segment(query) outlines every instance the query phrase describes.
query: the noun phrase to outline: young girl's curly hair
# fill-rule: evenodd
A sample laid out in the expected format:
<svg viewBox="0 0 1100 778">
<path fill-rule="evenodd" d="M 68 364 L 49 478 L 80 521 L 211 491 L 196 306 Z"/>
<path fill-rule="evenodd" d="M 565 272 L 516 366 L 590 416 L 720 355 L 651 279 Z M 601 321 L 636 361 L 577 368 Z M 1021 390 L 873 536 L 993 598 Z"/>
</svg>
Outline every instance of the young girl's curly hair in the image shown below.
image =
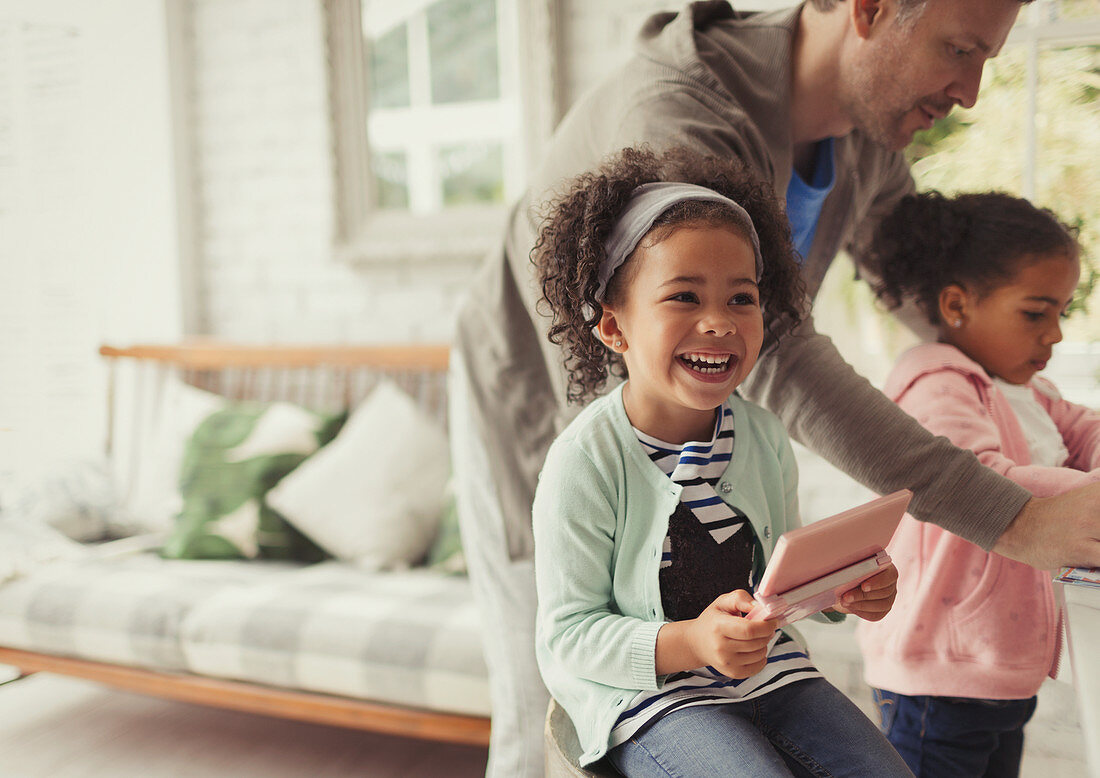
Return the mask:
<svg viewBox="0 0 1100 778">
<path fill-rule="evenodd" d="M 973 289 L 980 297 L 1012 279 L 1027 258 L 1063 251 L 1070 259 L 1079 256 L 1078 229 L 1065 224 L 1050 210 L 1035 206 L 1027 200 L 1001 192 L 972 193 L 948 197 L 935 190 L 903 198 L 875 230 L 868 258 L 869 267 L 880 279 L 874 286 L 877 297 L 891 309 L 898 308 L 911 296 L 932 325 L 940 325 L 939 294 L 945 287 L 954 284 Z"/>
<path fill-rule="evenodd" d="M 599 393 L 610 375 L 626 376 L 622 357 L 605 346 L 592 332 L 602 315 L 602 307 L 596 299 L 598 272 L 606 257 L 605 242 L 638 185 L 662 181 L 691 183 L 709 188 L 739 203 L 749 215 L 758 235 L 764 268 L 758 287 L 769 335 L 779 339 L 803 318 L 805 293 L 791 240 L 788 220 L 772 189 L 739 160 L 702 155 L 685 148 L 674 148 L 659 154 L 644 147 L 623 149 L 599 167 L 572 180 L 565 194 L 548 203 L 539 236 L 532 254 L 543 295 L 540 304 L 547 304 L 553 317 L 548 339 L 564 348 L 569 402 L 580 403 Z M 742 235 L 743 227 L 721 203 L 688 200 L 675 205 L 658 218 L 640 246 L 653 246 L 681 225 L 730 226 Z M 610 304 L 618 301 L 631 274 L 632 257 L 615 272 L 604 295 Z"/>
</svg>

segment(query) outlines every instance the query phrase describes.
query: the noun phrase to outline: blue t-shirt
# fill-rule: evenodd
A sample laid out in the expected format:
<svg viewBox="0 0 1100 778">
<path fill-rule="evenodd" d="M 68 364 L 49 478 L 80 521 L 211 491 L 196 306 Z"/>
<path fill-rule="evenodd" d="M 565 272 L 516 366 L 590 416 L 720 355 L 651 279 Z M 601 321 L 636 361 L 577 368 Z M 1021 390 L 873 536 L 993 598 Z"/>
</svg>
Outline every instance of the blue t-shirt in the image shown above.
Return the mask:
<svg viewBox="0 0 1100 778">
<path fill-rule="evenodd" d="M 826 138 L 816 144 L 812 176 L 808 183 L 794 169 L 786 192 L 787 212 L 791 227 L 793 242 L 801 260 L 807 256 L 812 245 L 823 202 L 835 184 L 834 147 L 833 138 Z"/>
</svg>

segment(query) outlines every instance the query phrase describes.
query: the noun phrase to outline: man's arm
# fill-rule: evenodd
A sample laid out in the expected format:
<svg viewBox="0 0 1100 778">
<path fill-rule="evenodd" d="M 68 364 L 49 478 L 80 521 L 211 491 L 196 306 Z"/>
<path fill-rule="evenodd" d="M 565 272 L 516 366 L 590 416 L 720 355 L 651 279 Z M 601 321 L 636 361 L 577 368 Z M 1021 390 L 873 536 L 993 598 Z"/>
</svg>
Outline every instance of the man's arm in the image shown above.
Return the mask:
<svg viewBox="0 0 1100 778">
<path fill-rule="evenodd" d="M 983 466 L 971 452 L 957 448 L 944 438 L 933 436 L 846 363 L 829 338 L 815 331 L 811 317 L 774 349 L 762 354 L 752 374 L 743 386 L 748 396 L 779 415 L 792 437 L 818 453 L 880 495 L 907 487 L 915 493 L 910 511 L 919 518 L 929 520 L 989 550 L 1031 497 L 1026 490 Z"/>
<path fill-rule="evenodd" d="M 1054 497 L 1033 498 L 1026 504 L 992 548 L 994 552 L 1041 569 L 1052 569 L 1065 565 L 1100 567 L 1100 483 L 1094 483 Z"/>
<path fill-rule="evenodd" d="M 945 438 L 934 436 L 848 366 L 827 336 L 814 332 L 812 319 L 781 343 L 778 349 L 763 355 L 743 388 L 749 398 L 773 410 L 794 437 L 879 494 L 910 487 L 915 493 L 910 511 L 920 519 L 931 521 L 989 550 L 1044 570 L 1067 564 L 1100 566 L 1100 484 L 1091 484 L 1055 497 L 1033 498 L 1027 490 L 981 464 L 973 453 L 957 448 Z"/>
</svg>

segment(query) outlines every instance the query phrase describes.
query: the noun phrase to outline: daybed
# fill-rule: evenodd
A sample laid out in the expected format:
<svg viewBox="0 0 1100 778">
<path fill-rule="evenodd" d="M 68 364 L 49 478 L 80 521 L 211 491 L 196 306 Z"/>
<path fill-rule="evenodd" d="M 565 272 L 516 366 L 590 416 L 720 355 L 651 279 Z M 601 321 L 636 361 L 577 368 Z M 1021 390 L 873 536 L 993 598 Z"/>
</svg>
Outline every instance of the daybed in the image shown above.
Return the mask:
<svg viewBox="0 0 1100 778">
<path fill-rule="evenodd" d="M 379 505 L 391 524 L 406 526 L 392 511 L 423 498 L 439 453 L 418 454 L 419 434 L 401 434 L 392 406 L 377 407 L 382 386 L 396 386 L 443 429 L 447 351 L 445 346 L 371 347 L 255 347 L 193 343 L 179 346 L 101 347 L 110 365 L 109 449 L 126 493 L 117 502 L 121 525 L 136 524 L 141 535 L 111 541 L 63 545 L 40 561 L 0 577 L 0 661 L 28 673 L 48 672 L 72 675 L 139 692 L 277 716 L 435 740 L 485 745 L 489 735 L 489 694 L 478 619 L 466 577 L 446 565 L 394 564 L 385 548 L 345 554 L 346 548 L 374 541 L 386 528 L 353 523 Z M 150 474 L 164 469 L 165 452 L 148 449 L 181 441 L 177 421 L 196 414 L 192 386 L 226 397 L 251 397 L 268 404 L 288 400 L 300 409 L 352 412 L 332 442 L 282 462 L 290 473 L 257 501 L 258 509 L 232 511 L 188 547 L 216 558 L 163 558 L 177 527 L 144 526 L 133 510 L 164 511 L 163 495 L 150 494 Z M 378 450 L 353 460 L 346 444 L 341 465 L 335 452 L 370 403 L 380 429 L 359 436 L 376 434 Z M 306 528 L 291 527 L 290 544 L 264 537 L 277 489 L 281 503 L 301 513 Z M 416 460 L 418 481 L 384 475 L 403 458 Z M 438 545 L 439 516 L 407 521 L 430 527 L 429 556 Z M 357 506 L 355 495 L 378 487 L 381 478 L 391 492 Z M 0 544 L 4 527 L 25 518 L 7 505 L 0 507 Z M 294 553 L 304 537 L 320 560 L 304 561 Z M 186 519 L 194 507 L 185 495 L 171 512 Z M 324 481 L 341 468 L 352 475 L 334 488 Z M 312 511 L 345 514 L 343 527 Z M 166 458 L 193 467 L 194 452 Z M 244 526 L 259 540 L 237 543 Z M 302 472 L 297 496 L 284 489 Z M 328 471 L 317 477 L 307 466 Z"/>
</svg>

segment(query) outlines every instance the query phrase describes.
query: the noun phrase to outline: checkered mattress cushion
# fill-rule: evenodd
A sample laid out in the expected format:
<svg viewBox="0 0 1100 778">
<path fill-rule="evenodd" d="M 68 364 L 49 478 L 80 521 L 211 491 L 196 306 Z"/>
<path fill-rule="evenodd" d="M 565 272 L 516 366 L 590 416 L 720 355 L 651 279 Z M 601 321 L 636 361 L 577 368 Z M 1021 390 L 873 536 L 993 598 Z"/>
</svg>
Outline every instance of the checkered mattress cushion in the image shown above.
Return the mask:
<svg viewBox="0 0 1100 778">
<path fill-rule="evenodd" d="M 263 562 L 163 560 L 151 553 L 131 557 L 57 562 L 0 587 L 0 646 L 149 668 L 180 671 L 458 713 L 489 715 L 487 674 L 481 650 L 480 626 L 467 579 L 421 569 L 377 574 L 334 561 L 308 566 Z"/>
</svg>

